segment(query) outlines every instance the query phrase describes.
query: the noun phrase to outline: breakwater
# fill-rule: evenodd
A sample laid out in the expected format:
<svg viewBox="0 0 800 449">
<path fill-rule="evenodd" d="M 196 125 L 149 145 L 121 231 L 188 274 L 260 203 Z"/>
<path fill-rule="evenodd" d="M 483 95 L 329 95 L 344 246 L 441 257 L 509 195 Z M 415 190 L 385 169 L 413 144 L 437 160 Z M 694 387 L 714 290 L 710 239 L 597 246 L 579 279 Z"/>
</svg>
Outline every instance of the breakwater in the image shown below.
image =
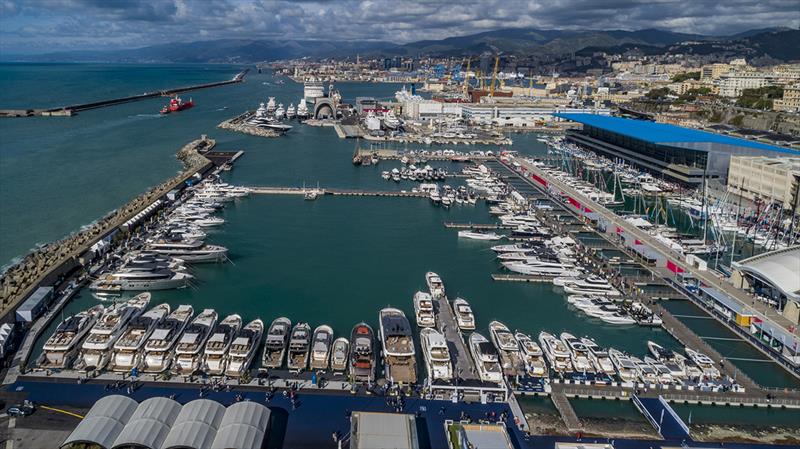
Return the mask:
<svg viewBox="0 0 800 449">
<path fill-rule="evenodd" d="M 214 140 L 204 136 L 187 144 L 177 152 L 176 156 L 184 165 L 183 171 L 177 175 L 148 190 L 121 207 L 114 210 L 84 229 L 58 241 L 46 244 L 28 254 L 21 261 L 10 267 L 0 276 L 0 317 L 4 317 L 33 292 L 40 285 L 54 283 L 78 266 L 80 256 L 88 251 L 91 247 L 149 206 L 198 172 L 202 172 L 212 164 L 202 153 L 209 151 L 216 145 Z"/>
<path fill-rule="evenodd" d="M 245 69 L 229 80 L 185 86 L 163 90 L 146 92 L 141 94 L 124 97 L 85 103 L 76 104 L 46 109 L 46 108 L 6 109 L 0 109 L 0 117 L 21 117 L 44 116 L 71 116 L 81 111 L 106 107 L 158 97 L 174 95 L 190 91 L 222 86 L 235 83 L 241 83 L 249 69 Z"/>
</svg>

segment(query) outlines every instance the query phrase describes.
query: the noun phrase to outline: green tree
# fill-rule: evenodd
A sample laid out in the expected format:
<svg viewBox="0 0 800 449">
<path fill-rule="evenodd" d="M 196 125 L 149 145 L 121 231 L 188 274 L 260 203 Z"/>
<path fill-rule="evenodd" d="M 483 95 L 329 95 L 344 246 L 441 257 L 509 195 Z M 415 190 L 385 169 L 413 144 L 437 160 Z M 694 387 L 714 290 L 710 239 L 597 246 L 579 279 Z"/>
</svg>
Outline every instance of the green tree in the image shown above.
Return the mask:
<svg viewBox="0 0 800 449">
<path fill-rule="evenodd" d="M 699 80 L 702 74 L 698 71 L 694 72 L 689 72 L 681 73 L 677 74 L 672 77 L 672 82 L 682 82 L 691 79 L 695 80 Z"/>
<path fill-rule="evenodd" d="M 755 89 L 744 89 L 736 102 L 737 106 L 754 109 L 768 110 L 772 109 L 774 99 L 778 99 L 783 97 L 783 88 L 779 86 L 768 86 Z"/>
</svg>

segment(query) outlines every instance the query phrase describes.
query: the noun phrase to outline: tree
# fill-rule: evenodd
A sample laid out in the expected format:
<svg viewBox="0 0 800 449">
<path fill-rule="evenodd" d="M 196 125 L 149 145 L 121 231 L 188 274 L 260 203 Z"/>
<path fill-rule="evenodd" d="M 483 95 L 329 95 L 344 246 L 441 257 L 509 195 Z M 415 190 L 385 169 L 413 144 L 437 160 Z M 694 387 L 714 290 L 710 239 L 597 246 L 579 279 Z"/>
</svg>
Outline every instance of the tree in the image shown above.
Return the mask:
<svg viewBox="0 0 800 449">
<path fill-rule="evenodd" d="M 680 73 L 673 76 L 671 80 L 673 82 L 682 82 L 688 80 L 688 79 L 699 80 L 701 76 L 701 72 L 697 71 L 691 72 Z"/>
<path fill-rule="evenodd" d="M 648 92 L 645 97 L 651 100 L 664 100 L 669 96 L 675 94 L 668 88 L 664 87 L 664 88 L 653 89 Z"/>
<path fill-rule="evenodd" d="M 754 109 L 768 110 L 772 109 L 774 99 L 778 99 L 783 97 L 783 88 L 779 86 L 768 86 L 755 89 L 744 89 L 736 102 L 737 106 Z"/>
</svg>

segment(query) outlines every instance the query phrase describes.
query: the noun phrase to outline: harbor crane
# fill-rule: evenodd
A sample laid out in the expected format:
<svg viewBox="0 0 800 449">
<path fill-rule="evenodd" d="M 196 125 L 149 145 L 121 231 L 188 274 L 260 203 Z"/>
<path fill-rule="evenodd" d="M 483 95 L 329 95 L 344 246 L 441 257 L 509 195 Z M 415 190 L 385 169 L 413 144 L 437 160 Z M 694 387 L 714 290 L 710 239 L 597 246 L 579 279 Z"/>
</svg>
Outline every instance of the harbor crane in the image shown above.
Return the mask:
<svg viewBox="0 0 800 449">
<path fill-rule="evenodd" d="M 495 84 L 497 77 L 498 70 L 499 64 L 499 56 L 495 56 L 495 62 L 493 71 L 492 76 L 490 88 L 490 97 L 494 97 L 495 89 Z"/>
</svg>

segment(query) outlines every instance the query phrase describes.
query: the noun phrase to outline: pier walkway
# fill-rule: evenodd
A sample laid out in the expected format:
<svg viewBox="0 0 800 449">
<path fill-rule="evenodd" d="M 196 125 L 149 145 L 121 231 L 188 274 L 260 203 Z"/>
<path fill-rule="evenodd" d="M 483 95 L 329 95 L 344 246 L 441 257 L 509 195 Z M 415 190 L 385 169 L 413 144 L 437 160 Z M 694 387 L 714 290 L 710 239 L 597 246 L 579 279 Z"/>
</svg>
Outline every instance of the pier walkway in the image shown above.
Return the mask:
<svg viewBox="0 0 800 449">
<path fill-rule="evenodd" d="M 637 408 L 657 430 L 661 436 L 667 439 L 688 439 L 691 435 L 688 427 L 667 402 L 660 396 L 653 398 L 634 395 L 632 399 L 634 404 Z"/>
<path fill-rule="evenodd" d="M 434 298 L 437 328 L 445 337 L 448 343 L 451 357 L 454 361 L 454 373 L 460 381 L 467 381 L 480 382 L 467 347 L 462 337 L 451 305 L 446 296 L 440 296 Z"/>
<path fill-rule="evenodd" d="M 253 194 L 277 195 L 305 195 L 306 193 L 315 192 L 320 195 L 357 196 L 397 197 L 406 197 L 429 198 L 429 194 L 424 192 L 417 192 L 401 190 L 397 191 L 388 190 L 386 191 L 376 191 L 353 189 L 323 188 L 272 187 L 264 186 L 255 186 L 250 188 Z"/>
<path fill-rule="evenodd" d="M 552 401 L 562 418 L 568 431 L 573 432 L 579 431 L 583 429 L 583 426 L 573 408 L 566 395 L 560 392 L 555 392 L 550 395 Z"/>
</svg>

